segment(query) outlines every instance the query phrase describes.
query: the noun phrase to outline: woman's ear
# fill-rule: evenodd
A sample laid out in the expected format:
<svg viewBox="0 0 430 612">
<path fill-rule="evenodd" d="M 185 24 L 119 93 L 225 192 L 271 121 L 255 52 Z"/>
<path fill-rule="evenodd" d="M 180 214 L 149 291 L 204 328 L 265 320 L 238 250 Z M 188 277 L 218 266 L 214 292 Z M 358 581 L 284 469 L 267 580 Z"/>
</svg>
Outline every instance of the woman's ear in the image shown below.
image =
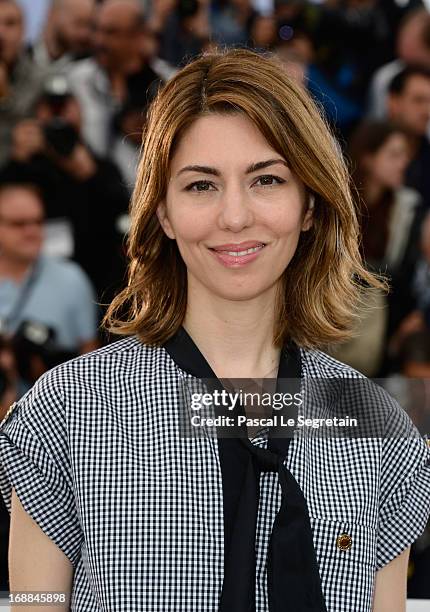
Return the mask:
<svg viewBox="0 0 430 612">
<path fill-rule="evenodd" d="M 168 218 L 166 205 L 165 200 L 161 200 L 157 207 L 156 212 L 159 221 L 162 228 L 167 236 L 172 239 L 175 239 L 175 234 Z"/>
<path fill-rule="evenodd" d="M 312 227 L 313 221 L 313 215 L 315 203 L 315 197 L 313 194 L 309 194 L 308 205 L 302 224 L 302 231 L 306 231 L 310 229 Z"/>
</svg>

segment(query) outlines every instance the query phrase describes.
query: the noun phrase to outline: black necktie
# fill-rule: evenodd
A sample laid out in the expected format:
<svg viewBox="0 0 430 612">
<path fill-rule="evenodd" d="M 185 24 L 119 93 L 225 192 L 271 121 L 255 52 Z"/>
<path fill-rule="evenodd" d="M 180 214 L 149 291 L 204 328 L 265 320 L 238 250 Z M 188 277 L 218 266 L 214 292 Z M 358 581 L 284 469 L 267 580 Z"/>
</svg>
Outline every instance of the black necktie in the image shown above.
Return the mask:
<svg viewBox="0 0 430 612">
<path fill-rule="evenodd" d="M 284 456 L 268 450 L 256 447 L 247 439 L 241 438 L 240 441 L 246 448 L 248 459 L 240 497 L 237 507 L 235 524 L 233 528 L 226 563 L 223 588 L 219 612 L 255 612 L 255 534 L 258 504 L 258 483 L 260 472 L 277 472 L 282 494 L 281 505 L 274 522 L 270 539 L 267 563 L 269 612 L 326 612 L 306 502 L 301 489 L 289 470 L 283 464 Z"/>
<path fill-rule="evenodd" d="M 260 448 L 250 442 L 244 427 L 237 431 L 237 437 L 224 437 L 225 431 L 220 428 L 217 433 L 223 484 L 224 530 L 225 556 L 223 585 L 218 612 L 256 612 L 255 593 L 256 566 L 255 557 L 255 538 L 259 497 L 259 481 L 261 472 L 277 472 L 281 491 L 281 506 L 275 518 L 270 538 L 267 562 L 269 612 L 327 612 L 323 596 L 306 501 L 298 483 L 284 464 L 290 439 L 284 430 L 270 430 L 268 449 Z M 222 390 L 223 386 L 183 327 L 163 346 L 180 367 L 194 376 L 211 380 L 211 387 Z M 282 389 L 287 379 L 298 384 L 301 376 L 300 352 L 297 346 L 289 342 L 281 352 L 276 392 L 291 391 L 291 387 Z M 243 406 L 235 414 L 243 414 Z M 279 415 L 287 413 L 284 409 L 279 411 Z M 288 412 L 289 418 L 295 414 Z"/>
</svg>

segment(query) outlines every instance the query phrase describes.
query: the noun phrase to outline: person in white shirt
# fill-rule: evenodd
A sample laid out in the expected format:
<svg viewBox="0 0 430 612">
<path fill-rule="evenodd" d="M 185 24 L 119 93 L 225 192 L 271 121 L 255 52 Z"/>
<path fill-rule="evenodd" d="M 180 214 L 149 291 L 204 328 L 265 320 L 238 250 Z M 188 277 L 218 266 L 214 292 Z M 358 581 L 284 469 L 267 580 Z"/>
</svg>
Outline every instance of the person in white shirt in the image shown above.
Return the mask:
<svg viewBox="0 0 430 612">
<path fill-rule="evenodd" d="M 146 56 L 147 45 L 152 48 L 152 36 L 149 46 L 146 31 L 146 24 L 141 4 L 138 0 L 106 0 L 96 11 L 94 39 L 94 56 L 77 63 L 69 75 L 70 85 L 81 106 L 83 121 L 83 138 L 95 153 L 101 156 L 111 156 L 125 177 L 135 177 L 135 166 L 137 158 L 137 147 L 123 134 L 117 134 L 114 129 L 114 118 L 128 98 L 129 79 L 138 77 L 141 81 L 140 86 L 143 92 L 155 81 L 166 77 L 166 66 L 162 63 L 161 68 L 157 58 Z M 125 152 L 125 148 L 132 149 Z"/>
<path fill-rule="evenodd" d="M 32 49 L 32 55 L 35 63 L 43 69 L 55 72 L 67 72 L 71 67 L 76 59 L 81 59 L 89 54 L 91 50 L 92 29 L 95 10 L 95 0 L 52 0 L 41 35 L 35 43 Z"/>
</svg>

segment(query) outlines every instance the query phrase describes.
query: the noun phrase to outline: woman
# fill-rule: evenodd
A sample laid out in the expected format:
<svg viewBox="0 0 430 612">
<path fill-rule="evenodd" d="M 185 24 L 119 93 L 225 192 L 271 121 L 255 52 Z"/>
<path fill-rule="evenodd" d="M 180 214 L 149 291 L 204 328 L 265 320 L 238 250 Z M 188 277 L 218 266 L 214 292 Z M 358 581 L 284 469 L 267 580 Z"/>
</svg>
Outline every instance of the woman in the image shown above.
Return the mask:
<svg viewBox="0 0 430 612">
<path fill-rule="evenodd" d="M 386 266 L 391 274 L 395 273 L 408 262 L 414 245 L 413 239 L 417 230 L 417 211 L 421 202 L 420 195 L 414 190 L 404 186 L 405 172 L 410 160 L 410 155 L 407 132 L 397 125 L 386 121 L 364 121 L 357 129 L 351 138 L 350 153 L 355 183 L 361 195 L 363 207 L 361 218 L 362 226 L 362 250 L 367 263 L 374 268 L 382 268 Z M 418 255 L 418 248 L 415 244 L 414 254 Z"/>
<path fill-rule="evenodd" d="M 374 294 L 371 299 L 372 309 L 365 313 L 356 329 L 357 337 L 331 350 L 332 355 L 360 370 L 368 376 L 379 376 L 383 365 L 387 340 L 397 328 L 401 321 L 413 308 L 411 281 L 419 251 L 418 240 L 424 210 L 418 193 L 414 190 L 404 186 L 405 172 L 410 160 L 408 134 L 398 125 L 385 121 L 368 120 L 361 123 L 352 136 L 349 149 L 355 185 L 359 192 L 361 205 L 360 218 L 362 239 L 361 250 L 369 269 L 387 274 L 390 279 L 391 291 L 388 298 L 381 292 Z"/>
<path fill-rule="evenodd" d="M 71 590 L 71 610 L 280 611 L 404 611 L 408 546 L 424 528 L 428 512 L 428 451 L 422 439 L 329 440 L 297 433 L 276 437 L 262 426 L 255 437 L 234 418 L 231 432 L 227 424 L 186 435 L 189 413 L 198 413 L 188 394 L 206 380 L 214 398 L 222 379 L 263 379 L 277 374 L 276 389 L 293 391 L 300 382 L 314 378 L 360 379 L 360 374 L 318 351 L 317 346 L 346 337 L 362 285 L 380 286 L 380 282 L 362 267 L 358 253 L 356 220 L 346 171 L 334 142 L 308 95 L 286 75 L 278 60 L 246 50 L 236 49 L 199 57 L 167 82 L 150 108 L 131 213 L 129 283 L 112 304 L 106 319 L 111 330 L 129 337 L 49 372 L 9 414 L 0 431 L 1 490 L 12 513 L 10 553 L 11 589 Z M 220 416 L 244 416 L 243 408 L 221 407 Z M 402 412 L 394 406 L 388 418 L 395 420 Z"/>
</svg>

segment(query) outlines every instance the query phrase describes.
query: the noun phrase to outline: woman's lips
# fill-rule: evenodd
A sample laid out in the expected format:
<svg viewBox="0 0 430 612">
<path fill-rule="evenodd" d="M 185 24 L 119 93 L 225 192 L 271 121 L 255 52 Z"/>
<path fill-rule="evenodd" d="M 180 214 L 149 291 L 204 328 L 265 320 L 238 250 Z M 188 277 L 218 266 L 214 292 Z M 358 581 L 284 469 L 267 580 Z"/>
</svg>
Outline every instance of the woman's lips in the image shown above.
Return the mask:
<svg viewBox="0 0 430 612">
<path fill-rule="evenodd" d="M 210 249 L 219 262 L 228 267 L 241 267 L 256 259 L 264 248 L 266 245 L 261 243 L 257 246 L 246 248 L 240 247 L 242 250 L 224 250 Z"/>
</svg>

